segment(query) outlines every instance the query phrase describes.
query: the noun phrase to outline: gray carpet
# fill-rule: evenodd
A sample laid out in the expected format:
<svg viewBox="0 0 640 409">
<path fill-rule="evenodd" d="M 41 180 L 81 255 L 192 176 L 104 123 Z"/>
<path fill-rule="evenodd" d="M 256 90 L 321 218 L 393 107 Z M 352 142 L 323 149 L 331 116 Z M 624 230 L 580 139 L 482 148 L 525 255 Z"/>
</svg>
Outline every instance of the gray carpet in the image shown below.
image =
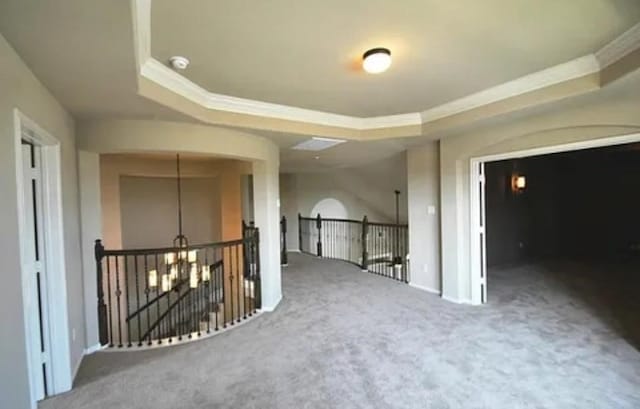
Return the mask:
<svg viewBox="0 0 640 409">
<path fill-rule="evenodd" d="M 152 351 L 128 353 L 98 353 L 85 358 L 73 392 L 41 402 L 40 409 L 193 408 L 511 408 L 640 408 L 640 355 L 636 341 L 640 325 L 639 302 L 621 296 L 626 292 L 637 297 L 640 286 L 616 288 L 595 269 L 569 263 L 541 264 L 495 271 L 489 278 L 491 303 L 481 307 L 456 305 L 392 280 L 361 272 L 357 268 L 341 262 L 322 260 L 293 254 L 283 276 L 284 298 L 277 312 L 265 314 L 237 329 L 199 342 Z M 631 274 L 623 268 L 611 276 Z"/>
</svg>

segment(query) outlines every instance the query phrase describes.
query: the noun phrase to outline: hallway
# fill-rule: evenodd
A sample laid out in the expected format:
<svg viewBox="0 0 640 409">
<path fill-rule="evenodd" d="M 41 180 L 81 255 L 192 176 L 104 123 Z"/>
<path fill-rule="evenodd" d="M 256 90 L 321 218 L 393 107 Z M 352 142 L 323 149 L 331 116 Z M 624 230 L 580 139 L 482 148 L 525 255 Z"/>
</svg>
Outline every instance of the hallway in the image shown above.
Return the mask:
<svg viewBox="0 0 640 409">
<path fill-rule="evenodd" d="M 568 263 L 529 266 L 497 271 L 489 277 L 490 304 L 478 307 L 453 304 L 393 280 L 366 273 L 346 263 L 290 253 L 290 266 L 283 271 L 284 298 L 275 313 L 266 313 L 236 329 L 202 341 L 180 346 L 141 352 L 114 352 L 93 354 L 84 360 L 73 392 L 41 402 L 40 409 L 145 408 L 458 408 L 636 408 L 640 406 L 640 351 L 628 339 L 637 339 L 622 329 L 638 326 L 640 307 L 637 302 L 620 302 L 612 309 L 599 302 L 610 299 L 614 289 L 610 286 L 597 293 L 599 276 L 588 269 L 577 279 L 572 273 L 581 271 L 579 265 Z M 612 317 L 625 317 L 621 322 Z"/>
</svg>

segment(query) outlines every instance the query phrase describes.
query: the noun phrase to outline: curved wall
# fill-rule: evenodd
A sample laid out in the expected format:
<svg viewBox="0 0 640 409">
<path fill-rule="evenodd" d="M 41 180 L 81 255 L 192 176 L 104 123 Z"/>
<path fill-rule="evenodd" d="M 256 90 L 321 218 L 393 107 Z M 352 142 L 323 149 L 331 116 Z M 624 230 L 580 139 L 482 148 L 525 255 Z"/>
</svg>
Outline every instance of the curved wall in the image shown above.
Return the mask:
<svg viewBox="0 0 640 409">
<path fill-rule="evenodd" d="M 78 149 L 86 151 L 100 153 L 143 152 L 180 152 L 199 153 L 246 160 L 265 160 L 279 162 L 279 152 L 277 146 L 267 139 L 256 135 L 224 128 L 196 124 L 164 121 L 136 120 L 100 120 L 80 122 L 77 129 L 78 141 Z"/>
<path fill-rule="evenodd" d="M 254 198 L 254 217 L 256 225 L 260 230 L 260 245 L 262 284 L 262 309 L 267 311 L 275 309 L 281 298 L 279 231 L 279 150 L 275 144 L 263 137 L 229 129 L 198 124 L 144 120 L 95 120 L 81 122 L 77 128 L 78 161 L 80 184 L 85 301 L 85 315 L 89 345 L 98 345 L 98 335 L 96 313 L 96 290 L 95 263 L 93 259 L 93 240 L 97 237 L 102 237 L 103 228 L 97 220 L 101 220 L 100 175 L 100 154 L 111 153 L 146 153 L 179 152 L 245 160 L 252 163 Z"/>
</svg>

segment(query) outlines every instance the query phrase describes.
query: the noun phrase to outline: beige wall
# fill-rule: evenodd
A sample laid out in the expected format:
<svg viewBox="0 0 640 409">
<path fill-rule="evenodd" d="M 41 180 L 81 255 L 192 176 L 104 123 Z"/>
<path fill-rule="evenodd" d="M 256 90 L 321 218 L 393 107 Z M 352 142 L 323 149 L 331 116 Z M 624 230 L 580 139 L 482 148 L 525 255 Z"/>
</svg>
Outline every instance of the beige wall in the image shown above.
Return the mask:
<svg viewBox="0 0 640 409">
<path fill-rule="evenodd" d="M 640 132 L 640 71 L 602 90 L 507 116 L 491 124 L 481 124 L 458 135 L 445 138 L 440 142 L 440 170 L 442 217 L 442 295 L 457 302 L 471 302 L 470 229 L 470 202 L 469 191 L 470 159 L 474 157 L 594 139 Z M 492 284 L 488 282 L 489 298 Z"/>
<path fill-rule="evenodd" d="M 323 199 L 336 199 L 346 208 L 347 218 L 360 220 L 366 215 L 370 221 L 383 222 L 395 222 L 395 199 L 394 190 L 401 190 L 399 210 L 401 222 L 407 222 L 407 156 L 404 152 L 382 160 L 363 166 L 310 173 L 286 173 L 280 175 L 281 215 L 287 216 L 289 233 L 287 239 L 289 249 L 298 249 L 297 218 L 298 213 L 305 217 L 315 217 L 314 208 Z"/>
<path fill-rule="evenodd" d="M 137 214 L 136 205 L 153 197 L 163 196 L 172 200 L 155 203 L 154 217 L 171 216 L 161 227 L 156 225 L 154 229 L 170 229 L 171 233 L 164 236 L 148 235 L 164 242 L 155 244 L 149 243 L 150 247 L 171 245 L 170 241 L 176 234 L 177 228 L 175 228 L 177 211 L 175 187 L 176 164 L 175 157 L 132 154 L 101 155 L 100 164 L 102 223 L 103 228 L 102 237 L 106 248 L 126 248 L 130 245 L 145 247 L 141 244 L 142 237 L 138 234 L 151 233 L 144 225 L 148 221 L 144 218 L 138 223 L 133 222 L 133 215 Z M 240 228 L 242 219 L 241 196 L 241 175 L 251 172 L 250 163 L 235 160 L 210 158 L 194 158 L 182 157 L 181 162 L 181 173 L 185 179 L 183 209 L 184 231 L 193 242 L 212 239 L 232 240 L 240 238 L 241 234 Z M 199 232 L 199 221 L 204 215 L 203 203 L 193 201 L 202 194 L 205 201 L 211 204 L 211 214 L 205 219 L 207 226 L 216 226 L 213 230 Z M 122 196 L 123 181 L 127 176 L 139 178 L 135 190 L 127 189 L 129 197 L 136 194 L 135 198 Z M 195 178 L 206 178 L 214 182 L 208 190 L 202 183 L 188 181 Z M 128 234 L 137 237 L 128 243 L 125 239 L 123 227 L 126 223 L 129 227 Z M 128 215 L 122 215 L 123 206 L 127 206 L 132 213 Z M 152 178 L 159 178 L 165 180 L 153 182 Z"/>
<path fill-rule="evenodd" d="M 298 235 L 298 212 L 299 212 L 296 182 L 297 179 L 295 174 L 280 174 L 280 215 L 286 217 L 287 221 L 287 239 L 286 248 L 289 250 L 299 250 Z"/>
<path fill-rule="evenodd" d="M 176 178 L 123 176 L 120 179 L 120 195 L 122 242 L 123 248 L 154 248 L 171 246 L 178 230 L 177 212 L 178 213 Z M 221 236 L 221 198 L 219 178 L 207 177 L 195 178 L 182 178 L 181 184 L 183 216 L 183 231 L 192 245 L 220 241 Z"/>
<path fill-rule="evenodd" d="M 75 368 L 81 358 L 85 344 L 83 335 L 84 331 L 83 294 L 82 284 L 77 181 L 77 168 L 73 119 L 38 80 L 1 35 L 0 38 L 0 188 L 3 198 L 0 202 L 0 229 L 2 233 L 2 243 L 0 250 L 2 285 L 0 289 L 0 388 L 0 408 L 25 409 L 30 407 L 25 341 L 22 290 L 18 241 L 19 237 L 16 180 L 16 165 L 14 135 L 14 107 L 19 110 L 60 141 L 62 172 L 62 193 L 67 289 L 67 303 L 69 318 L 70 357 L 69 368 Z M 75 341 L 71 336 L 72 331 L 76 333 Z"/>
<path fill-rule="evenodd" d="M 280 213 L 288 219 L 287 249 L 298 249 L 298 212 L 304 217 L 315 217 L 314 207 L 324 199 L 335 199 L 346 208 L 347 218 L 360 220 L 366 215 L 370 221 L 383 222 L 395 222 L 395 199 L 394 190 L 401 190 L 399 210 L 401 222 L 407 222 L 407 154 L 403 152 L 385 159 L 363 166 L 310 173 L 285 173 L 280 175 L 280 190 L 281 202 Z"/>
<path fill-rule="evenodd" d="M 440 213 L 439 142 L 433 142 L 418 148 L 412 149 L 407 154 L 409 232 L 410 276 L 410 284 L 424 290 L 440 294 L 441 283 L 440 246 Z"/>
</svg>

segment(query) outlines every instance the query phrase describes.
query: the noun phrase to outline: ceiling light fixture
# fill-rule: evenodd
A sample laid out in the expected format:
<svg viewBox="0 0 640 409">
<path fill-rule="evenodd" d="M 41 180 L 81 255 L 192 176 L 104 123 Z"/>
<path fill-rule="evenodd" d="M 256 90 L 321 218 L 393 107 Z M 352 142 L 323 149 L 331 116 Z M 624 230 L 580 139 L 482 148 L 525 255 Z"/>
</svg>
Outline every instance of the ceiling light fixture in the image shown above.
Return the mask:
<svg viewBox="0 0 640 409">
<path fill-rule="evenodd" d="M 189 248 L 189 241 L 183 232 L 181 182 L 180 155 L 176 154 L 177 205 L 178 213 L 177 221 L 178 227 L 178 233 L 173 242 L 173 247 L 175 250 L 164 254 L 164 262 L 166 267 L 161 275 L 160 288 L 162 292 L 167 292 L 171 290 L 180 291 L 181 286 L 188 281 L 190 288 L 197 288 L 200 280 L 207 282 L 211 280 L 211 274 L 210 265 L 202 264 L 198 261 L 198 250 Z M 158 279 L 160 274 L 157 269 L 148 271 L 148 287 L 155 290 L 159 284 Z"/>
<path fill-rule="evenodd" d="M 188 66 L 190 62 L 186 57 L 180 56 L 174 56 L 169 59 L 169 62 L 171 66 L 171 67 L 177 70 L 185 70 Z"/>
<path fill-rule="evenodd" d="M 387 70 L 390 66 L 392 61 L 391 57 L 391 53 L 389 49 L 385 48 L 374 48 L 367 51 L 363 54 L 363 67 L 365 71 L 369 73 L 376 74 L 381 73 Z"/>
</svg>

